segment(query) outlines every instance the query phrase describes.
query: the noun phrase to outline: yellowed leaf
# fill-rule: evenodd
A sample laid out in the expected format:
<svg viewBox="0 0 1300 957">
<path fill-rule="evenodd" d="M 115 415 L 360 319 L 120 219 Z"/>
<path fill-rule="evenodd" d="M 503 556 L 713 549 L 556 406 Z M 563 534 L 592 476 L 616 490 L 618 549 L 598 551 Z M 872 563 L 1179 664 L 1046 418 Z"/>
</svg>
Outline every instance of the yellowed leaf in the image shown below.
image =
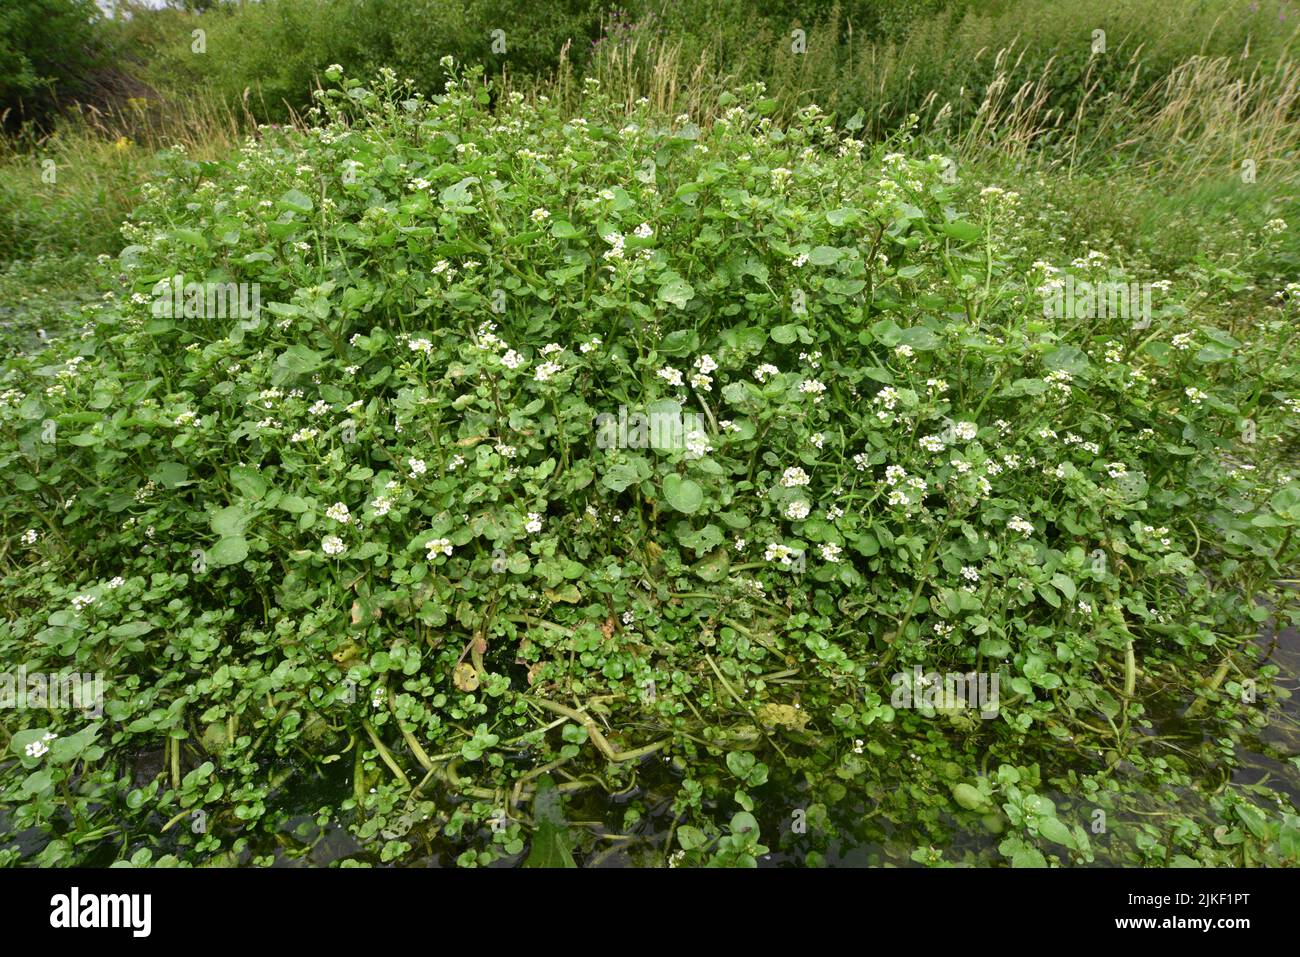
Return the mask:
<svg viewBox="0 0 1300 957">
<path fill-rule="evenodd" d="M 463 692 L 471 692 L 477 689 L 479 685 L 478 675 L 473 666 L 467 662 L 463 662 L 454 667 L 453 680 L 456 688 Z"/>
</svg>

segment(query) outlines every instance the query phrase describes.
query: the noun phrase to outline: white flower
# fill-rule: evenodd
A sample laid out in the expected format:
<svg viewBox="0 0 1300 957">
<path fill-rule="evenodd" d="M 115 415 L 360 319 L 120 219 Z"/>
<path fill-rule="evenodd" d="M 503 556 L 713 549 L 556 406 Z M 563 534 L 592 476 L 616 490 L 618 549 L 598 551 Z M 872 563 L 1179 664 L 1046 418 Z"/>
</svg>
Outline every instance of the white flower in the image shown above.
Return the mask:
<svg viewBox="0 0 1300 957">
<path fill-rule="evenodd" d="M 1185 394 L 1189 400 L 1194 405 L 1200 405 L 1202 401 L 1209 397 L 1206 393 L 1198 389 L 1191 387 L 1185 388 Z"/>
<path fill-rule="evenodd" d="M 826 390 L 826 386 L 818 380 L 814 379 L 802 380 L 798 388 L 800 392 L 816 396 L 815 401 L 820 403 L 822 396 Z"/>
<path fill-rule="evenodd" d="M 393 504 L 393 500 L 386 496 L 378 496 L 372 501 L 371 506 L 373 511 L 376 516 L 384 516 L 390 511 Z"/>
<path fill-rule="evenodd" d="M 1029 522 L 1017 515 L 1012 517 L 1008 522 L 1007 526 L 1010 530 L 1021 533 L 1026 536 L 1034 532 L 1034 526 Z"/>
<path fill-rule="evenodd" d="M 695 457 L 700 457 L 714 450 L 709 443 L 705 434 L 698 430 L 692 430 L 685 438 L 686 449 Z"/>
<path fill-rule="evenodd" d="M 412 457 L 408 459 L 408 466 L 410 474 L 412 478 L 418 477 L 422 475 L 428 470 L 424 460 Z"/>
<path fill-rule="evenodd" d="M 974 423 L 968 422 L 959 422 L 954 427 L 954 433 L 959 440 L 966 441 L 972 440 L 977 436 L 978 428 Z"/>
<path fill-rule="evenodd" d="M 801 253 L 792 260 L 792 265 L 797 268 L 804 266 L 809 260 L 808 254 Z"/>
<path fill-rule="evenodd" d="M 548 361 L 538 366 L 535 371 L 534 381 L 543 382 L 562 371 L 562 367 L 559 364 L 552 361 Z"/>
<path fill-rule="evenodd" d="M 691 386 L 699 391 L 711 391 L 712 387 L 712 378 L 704 373 L 696 372 L 691 375 L 690 382 Z"/>
<path fill-rule="evenodd" d="M 448 463 L 447 468 L 448 471 L 454 471 L 464 464 L 465 460 L 460 454 L 455 454 Z"/>
<path fill-rule="evenodd" d="M 658 370 L 657 375 L 673 386 L 682 386 L 684 381 L 682 372 L 669 366 L 666 366 Z"/>
<path fill-rule="evenodd" d="M 822 433 L 818 432 L 813 434 L 809 437 L 809 441 L 816 449 L 821 450 L 824 444 L 825 438 Z"/>
<path fill-rule="evenodd" d="M 808 516 L 810 509 L 808 503 L 800 500 L 796 500 L 787 504 L 785 511 L 786 517 L 795 520 L 802 520 Z"/>
<path fill-rule="evenodd" d="M 841 547 L 832 543 L 828 543 L 820 546 L 820 551 L 822 558 L 826 561 L 833 563 L 839 563 L 842 551 Z"/>
<path fill-rule="evenodd" d="M 533 222 L 540 223 L 544 221 L 550 217 L 549 210 L 539 207 L 532 210 L 530 217 Z"/>
<path fill-rule="evenodd" d="M 89 595 L 80 595 L 72 598 L 71 601 L 74 611 L 79 612 L 91 604 L 96 600 L 95 596 Z"/>
<path fill-rule="evenodd" d="M 326 509 L 326 516 L 338 522 L 345 524 L 349 523 L 351 519 L 348 507 L 344 502 L 337 502 Z"/>
<path fill-rule="evenodd" d="M 590 340 L 583 343 L 579 346 L 580 351 L 585 354 L 592 352 L 600 346 L 603 341 L 598 337 L 594 337 Z"/>
<path fill-rule="evenodd" d="M 49 750 L 48 746 L 41 740 L 30 742 L 25 748 L 25 752 L 28 757 L 37 758 L 41 757 L 46 754 Z"/>
<path fill-rule="evenodd" d="M 308 409 L 310 415 L 317 416 L 322 415 L 330 411 L 331 407 L 329 403 L 323 400 L 319 400 Z"/>
<path fill-rule="evenodd" d="M 779 369 L 773 365 L 769 364 L 763 364 L 754 370 L 753 375 L 760 383 L 766 382 L 768 378 L 779 374 Z"/>
<path fill-rule="evenodd" d="M 528 512 L 525 526 L 525 530 L 534 534 L 542 531 L 543 524 L 540 514 L 535 512 Z"/>
<path fill-rule="evenodd" d="M 716 361 L 709 355 L 705 354 L 697 358 L 694 364 L 696 369 L 701 373 L 706 375 L 715 371 L 718 367 Z"/>
<path fill-rule="evenodd" d="M 322 538 L 322 551 L 329 556 L 337 556 L 341 555 L 345 552 L 347 547 L 340 537 L 332 535 Z"/>
<path fill-rule="evenodd" d="M 121 587 L 125 584 L 125 579 L 120 576 L 116 576 L 108 582 L 105 587 L 111 590 L 114 590 Z"/>
<path fill-rule="evenodd" d="M 430 340 L 426 338 L 416 338 L 408 341 L 408 348 L 412 351 L 417 351 L 429 355 L 433 350 L 433 346 Z"/>
<path fill-rule="evenodd" d="M 619 233 L 615 232 L 604 238 L 612 247 L 603 254 L 603 258 L 610 260 L 623 259 L 625 240 L 624 236 Z"/>
<path fill-rule="evenodd" d="M 914 354 L 914 350 L 908 344 L 901 344 L 894 349 L 897 355 L 903 358 L 912 358 Z"/>
<path fill-rule="evenodd" d="M 781 480 L 781 485 L 785 487 L 792 487 L 807 486 L 810 482 L 810 478 L 802 468 L 797 466 L 793 466 L 788 468 L 783 472 Z"/>
<path fill-rule="evenodd" d="M 919 444 L 926 450 L 933 453 L 938 453 L 943 451 L 945 447 L 945 441 L 940 435 L 932 435 L 923 437 L 919 440 Z"/>
<path fill-rule="evenodd" d="M 426 546 L 427 552 L 427 558 L 430 562 L 439 555 L 451 556 L 453 550 L 450 541 L 444 538 L 440 538 L 429 541 Z"/>
<path fill-rule="evenodd" d="M 525 361 L 523 357 L 512 348 L 502 356 L 502 363 L 511 369 L 516 369 L 523 365 Z"/>
<path fill-rule="evenodd" d="M 788 565 L 792 564 L 793 550 L 782 544 L 769 543 L 766 548 L 764 555 L 764 560 L 769 562 L 776 561 L 784 565 Z"/>
<path fill-rule="evenodd" d="M 25 531 L 21 537 L 21 540 L 24 544 L 29 546 L 35 544 L 39 537 L 39 532 L 33 528 Z"/>
<path fill-rule="evenodd" d="M 642 239 L 648 239 L 653 233 L 653 228 L 647 223 L 641 223 L 634 231 L 634 235 Z"/>
<path fill-rule="evenodd" d="M 980 578 L 978 571 L 973 566 L 963 566 L 960 571 L 962 577 L 971 582 L 978 582 Z"/>
</svg>

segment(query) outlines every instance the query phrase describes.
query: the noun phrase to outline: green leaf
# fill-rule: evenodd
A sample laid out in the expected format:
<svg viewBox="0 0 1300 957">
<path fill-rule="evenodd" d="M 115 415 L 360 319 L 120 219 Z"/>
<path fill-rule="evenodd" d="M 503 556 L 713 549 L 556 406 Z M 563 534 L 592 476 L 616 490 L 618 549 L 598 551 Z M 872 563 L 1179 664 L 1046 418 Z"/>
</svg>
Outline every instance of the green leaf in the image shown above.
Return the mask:
<svg viewBox="0 0 1300 957">
<path fill-rule="evenodd" d="M 1037 820 L 1037 829 L 1040 835 L 1053 843 L 1071 848 L 1075 848 L 1075 839 L 1069 828 L 1056 817 L 1044 817 Z"/>
<path fill-rule="evenodd" d="M 243 537 L 228 537 L 220 540 L 207 554 L 207 558 L 212 564 L 221 566 L 234 564 L 244 560 L 247 556 L 249 551 L 248 543 Z"/>
<path fill-rule="evenodd" d="M 918 326 L 899 330 L 898 342 L 909 346 L 918 351 L 932 351 L 940 347 L 941 341 L 937 335 L 930 329 Z"/>
<path fill-rule="evenodd" d="M 320 366 L 324 358 L 324 354 L 316 352 L 302 345 L 292 345 L 276 358 L 276 367 L 283 372 L 292 375 L 303 375 L 314 371 Z"/>
<path fill-rule="evenodd" d="M 1012 858 L 1012 868 L 1047 868 L 1047 862 L 1042 853 L 1033 847 L 1023 846 L 1016 851 Z"/>
<path fill-rule="evenodd" d="M 666 476 L 663 482 L 663 489 L 664 495 L 669 504 L 677 510 L 687 514 L 691 514 L 699 510 L 703 502 L 704 496 L 702 488 L 691 479 L 684 479 L 674 473 Z"/>
<path fill-rule="evenodd" d="M 266 493 L 268 487 L 266 482 L 256 469 L 246 466 L 236 466 L 230 470 L 230 481 L 240 492 L 249 498 L 256 500 L 262 498 Z"/>
<path fill-rule="evenodd" d="M 210 521 L 211 528 L 219 537 L 241 537 L 251 517 L 247 511 L 239 506 L 229 506 L 220 510 L 213 515 Z"/>
<path fill-rule="evenodd" d="M 736 777 L 746 781 L 757 760 L 751 752 L 733 751 L 728 753 L 725 760 L 728 768 Z"/>
<path fill-rule="evenodd" d="M 150 474 L 150 478 L 165 488 L 172 489 L 187 481 L 189 472 L 187 467 L 183 464 L 178 462 L 164 462 Z"/>
<path fill-rule="evenodd" d="M 846 207 L 826 212 L 826 219 L 829 224 L 835 227 L 840 227 L 852 224 L 856 222 L 861 218 L 862 212 L 859 208 Z"/>
<path fill-rule="evenodd" d="M 565 819 L 561 795 L 549 775 L 543 775 L 539 780 L 533 802 L 534 833 L 530 852 L 522 866 L 530 868 L 577 868 L 572 852 L 576 842 Z"/>
<path fill-rule="evenodd" d="M 698 828 L 690 825 L 683 825 L 676 830 L 676 838 L 680 847 L 684 850 L 689 851 L 703 846 L 708 843 L 708 838 L 704 832 Z"/>
<path fill-rule="evenodd" d="M 979 239 L 983 236 L 983 231 L 979 226 L 963 221 L 954 221 L 942 224 L 943 233 L 961 242 L 972 242 Z"/>
<path fill-rule="evenodd" d="M 658 299 L 663 302 L 668 302 L 680 309 L 684 307 L 696 295 L 693 287 L 683 279 L 678 278 L 669 281 L 660 286 L 658 293 Z"/>
<path fill-rule="evenodd" d="M 960 783 L 953 786 L 951 790 L 954 799 L 958 805 L 967 810 L 976 811 L 988 807 L 990 801 L 976 787 L 965 783 Z"/>
<path fill-rule="evenodd" d="M 1075 585 L 1070 578 L 1060 573 L 1055 573 L 1051 579 L 1051 584 L 1057 588 L 1065 597 L 1068 600 L 1074 600 L 1076 591 Z"/>
<path fill-rule="evenodd" d="M 439 198 L 441 204 L 448 207 L 468 205 L 473 198 L 469 186 L 479 182 L 478 177 L 466 177 L 440 191 Z"/>
<path fill-rule="evenodd" d="M 312 199 L 302 192 L 296 189 L 291 189 L 280 196 L 278 203 L 294 211 L 305 214 L 311 212 L 314 207 Z"/>
</svg>

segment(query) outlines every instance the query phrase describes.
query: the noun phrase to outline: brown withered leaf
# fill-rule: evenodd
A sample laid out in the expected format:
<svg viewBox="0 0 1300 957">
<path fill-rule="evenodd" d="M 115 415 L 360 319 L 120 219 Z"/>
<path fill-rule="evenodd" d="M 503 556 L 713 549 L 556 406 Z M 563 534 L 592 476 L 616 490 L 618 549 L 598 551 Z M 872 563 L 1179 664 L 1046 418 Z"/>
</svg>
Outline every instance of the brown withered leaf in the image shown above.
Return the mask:
<svg viewBox="0 0 1300 957">
<path fill-rule="evenodd" d="M 479 687 L 478 675 L 473 666 L 467 662 L 462 662 L 455 667 L 453 674 L 454 687 L 463 692 L 473 692 Z"/>
</svg>

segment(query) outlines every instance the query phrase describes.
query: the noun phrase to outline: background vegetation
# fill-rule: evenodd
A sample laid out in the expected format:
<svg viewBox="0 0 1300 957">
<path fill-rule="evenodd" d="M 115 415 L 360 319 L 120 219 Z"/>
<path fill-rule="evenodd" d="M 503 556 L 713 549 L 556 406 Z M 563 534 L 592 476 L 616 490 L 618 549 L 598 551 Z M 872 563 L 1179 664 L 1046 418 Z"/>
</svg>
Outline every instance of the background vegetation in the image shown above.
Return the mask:
<svg viewBox="0 0 1300 957">
<path fill-rule="evenodd" d="M 313 848 L 326 826 L 347 826 L 367 863 L 445 852 L 464 863 L 606 854 L 597 837 L 574 838 L 520 752 L 550 767 L 673 738 L 644 773 L 648 799 L 617 813 L 588 795 L 632 786 L 630 765 L 593 767 L 585 789 L 557 772 L 574 817 L 651 835 L 643 862 L 751 863 L 769 849 L 812 864 L 870 843 L 875 863 L 1294 863 L 1300 853 L 1294 715 L 1254 636 L 1294 623 L 1297 369 L 1293 358 L 1300 184 L 1300 9 L 1290 0 L 943 0 L 872 2 L 397 0 L 264 0 L 97 17 L 83 0 L 13 0 L 0 14 L 0 348 L 0 459 L 6 656 L 107 667 L 142 698 L 119 703 L 102 740 L 64 729 L 50 765 L 12 759 L 0 769 L 1 805 L 26 836 L 4 861 L 271 861 L 278 830 Z M 817 476 L 819 502 L 855 476 L 857 451 L 925 475 L 934 486 L 958 480 L 893 434 L 873 439 L 863 402 L 888 382 L 917 398 L 938 371 L 988 400 L 972 462 L 989 453 L 1038 458 L 1039 472 L 1006 484 L 971 527 L 1003 533 L 1012 507 L 1034 520 L 1037 552 L 942 535 L 965 505 L 933 506 L 939 517 L 875 516 L 876 528 L 792 525 L 761 500 L 723 508 L 730 489 L 798 461 Z M 705 355 L 722 360 L 716 384 L 748 431 L 716 454 L 723 476 L 676 461 L 611 481 L 573 444 L 563 489 L 548 478 L 548 444 L 520 445 L 517 475 L 466 424 L 500 427 L 501 395 L 482 394 L 442 417 L 457 395 L 424 389 L 423 366 L 476 363 L 506 391 L 511 429 L 577 442 L 587 414 Z M 959 570 L 979 559 L 994 632 L 936 653 L 954 668 L 1005 656 L 1019 681 L 1015 721 L 934 731 L 934 716 L 893 715 L 857 687 L 879 677 L 863 661 L 914 657 L 935 608 L 894 599 L 940 581 L 951 618 L 967 616 Z M 482 590 L 498 559 L 470 528 L 411 501 L 350 546 L 349 566 L 317 554 L 331 501 L 369 502 L 413 455 L 444 469 L 464 441 L 467 471 L 437 476 L 438 509 L 469 513 L 493 487 L 493 537 L 517 536 L 537 507 L 547 526 L 505 595 Z M 1074 259 L 1169 282 L 1170 302 L 1148 337 L 1113 322 L 1039 328 L 1035 284 Z M 755 602 L 697 574 L 721 527 L 741 519 L 763 534 L 852 549 L 852 561 L 793 586 L 779 569 L 752 569 L 768 594 Z M 252 335 L 150 320 L 146 294 L 179 261 L 194 275 L 262 282 L 276 325 Z M 642 317 L 690 327 L 661 345 L 595 319 L 630 307 L 597 281 L 614 230 L 638 252 L 643 218 L 663 256 L 644 267 Z M 1151 489 L 1122 521 L 1095 503 L 1110 493 L 1105 461 L 1072 461 L 1069 489 L 1050 491 L 1040 468 L 1066 454 L 1041 432 L 1074 428 L 1141 472 Z M 365 462 L 322 438 L 319 463 L 273 417 L 314 419 L 293 388 L 332 408 L 373 408 Z M 530 365 L 518 375 L 478 356 L 473 322 L 497 282 L 528 303 L 499 322 Z M 799 268 L 814 270 L 823 305 L 806 327 L 775 320 Z M 595 574 L 632 553 L 636 573 L 653 582 L 695 577 L 684 604 Z M 321 690 L 348 673 L 389 703 L 366 722 Z M 396 651 L 370 614 L 463 642 Z M 816 712 L 814 742 L 799 724 L 759 721 L 751 708 L 791 699 Z M 190 540 L 217 535 L 225 555 L 202 584 L 191 581 Z M 653 655 L 669 658 L 659 706 L 628 706 Z M 556 700 L 589 695 L 600 723 L 524 699 L 533 679 Z M 1110 840 L 1073 826 L 1096 807 L 1142 823 Z M 529 380 L 550 341 L 567 347 L 562 391 Z M 226 831 L 195 839 L 176 823 L 209 803 Z M 1077 552 L 1083 535 L 1128 558 L 1099 574 Z M 451 808 L 410 787 L 417 773 L 475 800 Z M 601 601 L 617 634 L 649 621 L 629 653 L 608 654 Z M 834 386 L 828 407 L 810 412 L 798 382 L 823 374 Z M 48 415 L 78 451 L 48 459 L 38 440 Z M 793 794 L 820 836 L 812 849 L 789 832 Z M 465 590 L 412 610 L 421 576 Z M 972 409 L 923 398 L 914 425 Z M 510 805 L 528 830 L 488 824 L 519 775 Z M 613 515 L 636 515 L 638 535 L 612 547 Z M 760 390 L 749 366 L 771 360 L 788 373 Z M 840 630 L 873 587 L 876 616 Z M 1045 376 L 1062 368 L 1080 381 L 1063 399 Z M 359 184 L 315 173 L 358 161 Z M 402 449 L 412 418 L 437 439 Z M 406 582 L 357 578 L 390 561 Z M 754 256 L 734 261 L 717 249 L 721 233 Z M 563 563 L 569 547 L 589 548 L 580 577 Z M 607 525 L 596 533 L 576 518 L 589 503 Z M 37 740 L 5 726 L 11 756 Z M 1176 527 L 1165 553 L 1144 525 Z M 672 473 L 676 504 L 648 500 Z M 456 553 L 423 559 L 436 531 Z M 558 489 L 572 516 L 534 501 Z M 1268 691 L 1266 704 L 1242 703 L 1248 681 Z M 1271 441 L 1241 444 L 1246 419 Z M 89 594 L 97 603 L 84 619 L 66 611 Z M 609 356 L 573 352 L 593 335 Z M 255 452 L 275 487 L 245 469 Z"/>
</svg>

